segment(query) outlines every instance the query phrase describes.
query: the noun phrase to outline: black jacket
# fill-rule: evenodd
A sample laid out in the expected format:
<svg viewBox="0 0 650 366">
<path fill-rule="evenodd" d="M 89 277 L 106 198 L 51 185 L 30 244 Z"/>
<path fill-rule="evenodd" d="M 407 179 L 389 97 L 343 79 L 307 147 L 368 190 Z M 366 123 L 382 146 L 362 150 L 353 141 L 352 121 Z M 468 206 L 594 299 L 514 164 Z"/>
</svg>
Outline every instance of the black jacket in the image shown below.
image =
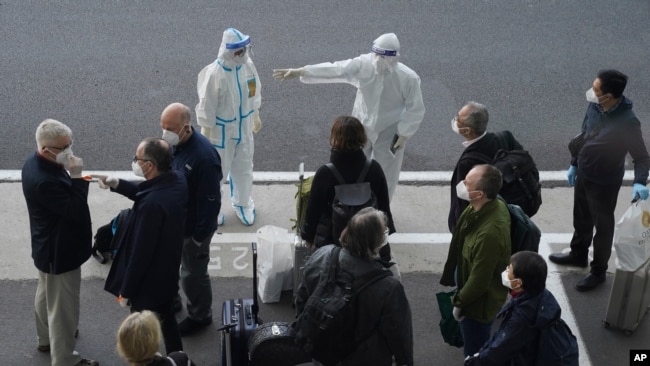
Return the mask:
<svg viewBox="0 0 650 366">
<path fill-rule="evenodd" d="M 358 344 L 355 351 L 341 365 L 357 365 L 390 366 L 394 355 L 397 365 L 413 365 L 413 345 L 412 320 L 410 306 L 402 285 L 393 275 L 382 279 L 368 287 L 358 295 L 357 302 L 359 308 L 355 334 Z M 326 276 L 332 249 L 335 245 L 326 245 L 316 250 L 307 261 L 299 290 L 296 296 L 296 309 L 297 315 L 301 313 L 309 296 L 316 289 L 321 275 Z M 351 255 L 346 249 L 341 249 L 339 256 L 341 269 L 352 273 L 355 279 L 383 267 L 379 262 L 357 258 Z"/>
<path fill-rule="evenodd" d="M 38 153 L 34 153 L 25 163 L 22 170 L 22 187 L 29 214 L 32 251 L 32 256 L 36 268 L 42 272 L 53 274 L 61 274 L 78 268 L 91 256 L 92 240 L 92 228 L 90 215 L 87 199 L 89 182 L 83 179 L 72 179 L 61 165 L 41 157 Z"/>
<path fill-rule="evenodd" d="M 176 146 L 172 163 L 174 169 L 184 174 L 187 180 L 188 188 L 188 208 L 184 233 L 185 237 L 191 237 L 199 242 L 203 242 L 207 237 L 212 235 L 217 228 L 217 220 L 221 205 L 220 183 L 222 178 L 221 160 L 219 154 L 206 138 L 192 128 L 193 132 L 189 139 L 183 144 Z"/>
<path fill-rule="evenodd" d="M 498 133 L 487 133 L 480 139 L 466 148 L 463 152 L 458 161 L 455 168 L 450 182 L 451 186 L 450 207 L 448 218 L 448 227 L 450 232 L 453 233 L 458 219 L 463 210 L 468 206 L 469 202 L 461 199 L 457 197 L 456 186 L 460 181 L 464 180 L 468 172 L 477 164 L 484 164 L 484 162 L 468 158 L 466 154 L 472 152 L 477 152 L 492 158 L 499 149 L 512 150 L 522 150 L 523 148 L 519 142 L 514 137 L 510 131 L 503 131 Z"/>
<path fill-rule="evenodd" d="M 302 238 L 308 242 L 313 243 L 319 221 L 331 222 L 332 206 L 335 194 L 334 187 L 340 183 L 327 166 L 323 165 L 316 172 L 312 184 L 304 224 L 302 228 Z M 360 149 L 350 152 L 331 150 L 330 161 L 337 169 L 347 183 L 355 183 L 367 159 L 364 151 Z M 391 234 L 395 229 L 390 208 L 390 203 L 385 175 L 380 165 L 374 159 L 363 182 L 370 182 L 371 188 L 377 199 L 378 209 L 384 212 L 388 219 L 388 227 Z M 330 236 L 326 242 L 332 243 L 339 242 Z"/>
<path fill-rule="evenodd" d="M 605 112 L 596 104 L 590 103 L 584 118 L 581 132 L 594 135 L 587 139 L 577 157 L 572 157 L 571 165 L 577 165 L 578 171 L 586 180 L 603 185 L 613 184 L 620 185 L 624 176 L 625 164 L 625 156 L 629 152 L 633 159 L 635 173 L 634 178 L 634 183 L 646 184 L 650 167 L 650 160 L 642 134 L 639 121 L 632 111 L 632 102 L 623 96 L 620 103 L 609 111 Z"/>
<path fill-rule="evenodd" d="M 187 200 L 187 186 L 185 178 L 179 172 L 173 171 L 143 182 L 138 185 L 121 179 L 115 191 L 135 201 L 129 215 L 123 237 L 119 239 L 119 248 L 111 266 L 105 285 L 105 290 L 117 296 L 121 295 L 137 303 L 138 307 L 151 309 L 171 300 L 178 292 L 179 271 L 183 242 L 183 231 L 185 220 Z"/>
</svg>

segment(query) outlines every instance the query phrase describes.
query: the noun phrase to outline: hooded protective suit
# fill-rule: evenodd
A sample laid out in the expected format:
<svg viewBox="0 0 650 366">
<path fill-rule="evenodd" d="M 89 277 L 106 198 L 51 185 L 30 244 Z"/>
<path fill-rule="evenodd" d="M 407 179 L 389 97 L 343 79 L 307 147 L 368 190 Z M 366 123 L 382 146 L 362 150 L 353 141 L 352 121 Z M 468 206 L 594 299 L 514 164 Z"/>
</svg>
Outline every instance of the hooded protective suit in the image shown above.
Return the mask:
<svg viewBox="0 0 650 366">
<path fill-rule="evenodd" d="M 423 120 L 425 109 L 422 98 L 419 77 L 414 71 L 398 61 L 400 45 L 395 34 L 389 33 L 381 36 L 374 41 L 371 53 L 361 55 L 352 59 L 305 66 L 300 79 L 304 83 L 347 83 L 357 87 L 357 92 L 352 115 L 360 120 L 364 126 L 369 142 L 365 152 L 368 156 L 378 161 L 385 173 L 391 200 L 398 182 L 404 153 L 403 145 L 406 139 L 414 135 Z M 393 153 L 389 150 L 395 143 L 395 135 L 402 137 L 400 148 Z"/>
<path fill-rule="evenodd" d="M 251 38 L 231 27 L 224 31 L 217 60 L 203 69 L 198 75 L 197 90 L 200 102 L 196 105 L 197 123 L 202 127 L 201 133 L 207 137 L 220 154 L 224 179 L 229 175 L 232 205 L 241 221 L 246 225 L 253 225 L 255 218 L 254 203 L 251 196 L 253 177 L 253 160 L 254 148 L 253 131 L 261 126 L 258 110 L 261 104 L 261 87 L 258 74 L 250 55 L 249 44 Z M 236 56 L 242 50 L 244 51 L 242 55 Z"/>
</svg>

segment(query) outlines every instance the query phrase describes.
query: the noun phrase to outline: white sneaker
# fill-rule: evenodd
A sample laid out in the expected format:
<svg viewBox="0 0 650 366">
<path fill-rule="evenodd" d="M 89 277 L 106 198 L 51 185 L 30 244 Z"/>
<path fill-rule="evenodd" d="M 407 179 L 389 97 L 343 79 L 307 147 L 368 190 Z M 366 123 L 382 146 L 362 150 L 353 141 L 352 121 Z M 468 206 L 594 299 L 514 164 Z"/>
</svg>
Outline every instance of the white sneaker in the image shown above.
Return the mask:
<svg viewBox="0 0 650 366">
<path fill-rule="evenodd" d="M 217 222 L 218 220 L 218 226 L 223 226 L 225 222 L 225 217 L 221 211 L 218 216 Z"/>
<path fill-rule="evenodd" d="M 256 216 L 255 209 L 253 208 L 244 208 L 240 206 L 235 206 L 234 208 L 237 216 L 240 220 L 245 226 L 250 226 L 254 224 Z"/>
</svg>

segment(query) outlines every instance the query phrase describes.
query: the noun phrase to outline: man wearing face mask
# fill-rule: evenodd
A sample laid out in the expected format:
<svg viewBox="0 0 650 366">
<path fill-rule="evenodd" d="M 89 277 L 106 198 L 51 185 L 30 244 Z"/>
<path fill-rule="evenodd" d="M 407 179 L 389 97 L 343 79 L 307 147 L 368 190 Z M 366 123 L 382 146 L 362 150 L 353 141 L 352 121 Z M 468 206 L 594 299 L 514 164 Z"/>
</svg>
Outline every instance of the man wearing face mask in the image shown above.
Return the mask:
<svg viewBox="0 0 650 366">
<path fill-rule="evenodd" d="M 217 226 L 217 220 L 221 205 L 221 197 L 219 186 L 222 179 L 221 162 L 219 155 L 206 138 L 195 131 L 190 122 L 191 112 L 188 107 L 180 103 L 172 103 L 164 109 L 160 118 L 160 123 L 162 130 L 162 138 L 175 148 L 172 163 L 173 169 L 184 174 L 188 185 L 188 207 L 184 233 L 183 254 L 181 264 L 181 286 L 187 297 L 187 317 L 178 325 L 181 336 L 190 335 L 212 323 L 212 290 L 208 267 L 210 259 L 210 243 Z M 175 310 L 179 311 L 182 307 L 180 296 L 176 296 Z"/>
<path fill-rule="evenodd" d="M 456 186 L 463 181 L 471 168 L 484 162 L 476 159 L 471 155 L 479 154 L 493 158 L 499 149 L 510 150 L 523 150 L 522 146 L 515 138 L 509 130 L 495 133 L 487 132 L 487 126 L 489 118 L 489 114 L 485 105 L 471 101 L 465 104 L 451 121 L 451 129 L 456 133 L 464 137 L 463 145 L 464 150 L 455 167 L 451 180 L 451 186 L 450 208 L 448 218 L 449 231 L 453 233 L 459 216 L 468 205 L 468 201 L 457 197 Z"/>
<path fill-rule="evenodd" d="M 632 101 L 626 98 L 623 94 L 627 81 L 627 76 L 616 70 L 600 70 L 592 84 L 592 88 L 587 91 L 586 98 L 589 103 L 581 128 L 581 142 L 577 143 L 575 138 L 569 146 L 572 155 L 571 164 L 567 173 L 569 186 L 574 186 L 574 201 L 573 218 L 574 234 L 571 241 L 569 253 L 553 253 L 548 257 L 553 263 L 583 267 L 587 267 L 589 248 L 593 241 L 593 258 L 589 274 L 576 284 L 577 291 L 588 291 L 605 282 L 612 245 L 615 223 L 614 212 L 625 169 L 625 158 L 628 152 L 632 156 L 634 167 L 634 178 L 632 199 L 639 198 L 643 200 L 648 198 L 647 180 L 650 161 L 643 137 L 639 121 L 632 110 Z"/>
<path fill-rule="evenodd" d="M 72 154 L 72 132 L 67 125 L 52 119 L 46 119 L 38 127 L 35 134 L 38 151 L 25 161 L 22 171 L 22 187 L 29 214 L 32 252 L 32 257 L 38 272 L 38 283 L 34 303 L 38 344 L 37 351 L 50 353 L 52 366 L 83 365 L 99 365 L 96 361 L 82 358 L 75 350 L 75 336 L 79 321 L 80 301 L 81 265 L 90 257 L 92 244 L 92 233 L 90 213 L 87 201 L 89 182 L 82 177 L 83 160 Z"/>
<path fill-rule="evenodd" d="M 501 281 L 501 273 L 508 264 L 511 252 L 510 227 L 510 215 L 505 203 L 496 197 L 502 185 L 502 176 L 500 171 L 492 165 L 477 165 L 469 171 L 464 181 L 460 182 L 457 187 L 458 198 L 469 201 L 469 205 L 461 214 L 453 234 L 440 283 L 445 286 L 456 286 L 458 291 L 452 300 L 454 306 L 453 315 L 459 321 L 464 341 L 464 356 L 474 355 L 489 338 L 492 324 L 498 311 L 505 301 L 507 292 Z"/>
<path fill-rule="evenodd" d="M 273 78 L 281 81 L 298 77 L 304 83 L 310 84 L 327 83 L 346 83 L 358 88 L 351 115 L 360 120 L 364 127 L 369 141 L 365 149 L 366 155 L 380 164 L 385 174 L 391 200 L 397 186 L 404 155 L 405 142 L 416 133 L 424 117 L 425 109 L 422 99 L 419 76 L 411 69 L 399 61 L 400 42 L 394 32 L 381 35 L 375 40 L 369 53 L 347 60 L 309 65 L 296 69 L 273 69 Z"/>
<path fill-rule="evenodd" d="M 183 347 L 173 308 L 173 301 L 178 292 L 179 269 L 183 249 L 184 227 L 188 202 L 188 187 L 183 174 L 172 169 L 172 148 L 166 141 L 156 138 L 146 138 L 139 144 L 132 162 L 132 170 L 135 175 L 145 178 L 145 182 L 137 183 L 119 179 L 116 183 L 106 182 L 99 184 L 111 184 L 111 190 L 135 201 L 125 224 L 124 234 L 118 239 L 118 249 L 105 282 L 105 290 L 115 295 L 122 306 L 131 306 L 131 311 L 149 310 L 157 313 L 161 323 L 161 328 L 167 353 L 182 351 Z"/>
<path fill-rule="evenodd" d="M 203 135 L 208 139 L 220 154 L 224 180 L 229 175 L 231 202 L 237 216 L 244 225 L 249 226 L 254 224 L 256 213 L 252 197 L 254 144 L 253 133 L 257 133 L 263 126 L 258 113 L 261 105 L 261 84 L 254 64 L 251 58 L 250 37 L 233 28 L 228 28 L 223 33 L 222 41 L 216 61 L 204 68 L 198 75 L 197 89 L 199 101 L 196 107 L 197 121 Z M 222 211 L 219 215 L 219 225 L 224 224 L 224 216 Z M 218 187 L 222 187 L 223 178 Z"/>
</svg>

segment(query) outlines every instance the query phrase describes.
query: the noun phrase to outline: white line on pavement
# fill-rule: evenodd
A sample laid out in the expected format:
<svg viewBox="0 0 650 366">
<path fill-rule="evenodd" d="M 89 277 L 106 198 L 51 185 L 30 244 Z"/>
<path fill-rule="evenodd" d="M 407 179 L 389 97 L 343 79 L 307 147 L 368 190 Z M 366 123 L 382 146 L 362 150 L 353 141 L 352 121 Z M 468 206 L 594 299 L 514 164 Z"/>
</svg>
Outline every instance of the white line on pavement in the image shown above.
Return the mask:
<svg viewBox="0 0 650 366">
<path fill-rule="evenodd" d="M 400 173 L 400 181 L 407 182 L 449 182 L 453 173 L 449 171 L 404 171 Z M 297 172 L 278 172 L 254 171 L 254 181 L 263 182 L 293 182 L 297 181 L 298 176 Z M 541 182 L 548 181 L 566 181 L 566 171 L 543 171 L 539 173 Z M 89 175 L 93 174 L 110 175 L 124 179 L 139 179 L 130 171 L 84 171 L 84 174 Z M 17 182 L 21 180 L 21 170 L 0 170 L 0 182 Z M 630 170 L 625 172 L 624 180 L 632 180 L 634 172 Z M 305 172 L 305 176 L 309 176 L 314 174 L 314 172 Z"/>
</svg>

